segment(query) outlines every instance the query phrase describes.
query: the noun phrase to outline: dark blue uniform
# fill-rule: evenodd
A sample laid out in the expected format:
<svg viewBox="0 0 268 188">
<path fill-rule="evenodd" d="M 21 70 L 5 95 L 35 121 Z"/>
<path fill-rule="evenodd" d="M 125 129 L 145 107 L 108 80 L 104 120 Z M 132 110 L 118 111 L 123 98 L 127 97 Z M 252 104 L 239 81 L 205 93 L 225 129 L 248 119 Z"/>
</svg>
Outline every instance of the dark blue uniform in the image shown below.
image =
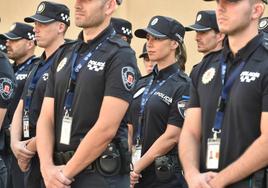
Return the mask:
<svg viewBox="0 0 268 188">
<path fill-rule="evenodd" d="M 224 116 L 221 132 L 218 136 L 221 138 L 220 152 L 219 157 L 219 167 L 216 171 L 220 171 L 239 158 L 246 150 L 260 135 L 260 124 L 261 112 L 268 112 L 268 67 L 267 60 L 268 56 L 267 45 L 263 40 L 263 34 L 259 34 L 249 42 L 246 46 L 239 50 L 235 57 L 232 54 L 227 41 L 224 42 L 223 56 L 227 64 L 227 74 L 225 80 L 237 66 L 243 61 L 246 63 L 240 74 L 236 79 L 229 93 L 227 103 L 225 107 Z M 192 74 L 193 83 L 191 89 L 189 107 L 198 107 L 202 109 L 202 131 L 200 165 L 200 171 L 205 172 L 209 170 L 206 166 L 207 138 L 212 138 L 212 132 L 211 130 L 213 125 L 219 98 L 222 87 L 220 59 L 221 53 L 204 61 Z M 227 187 L 230 188 L 245 188 L 250 187 L 251 176 L 243 180 Z"/>
<path fill-rule="evenodd" d="M 14 97 L 16 84 L 15 77 L 14 73 L 10 64 L 7 57 L 1 52 L 0 53 L 0 108 L 7 109 L 12 100 L 13 95 Z M 0 157 L 0 187 L 1 187 L 5 188 L 7 184 L 7 178 L 8 174 L 7 173 L 7 169 L 3 160 L 1 156 L 3 155 L 1 152 Z M 4 131 L 3 133 L 4 127 L 3 129 L 2 123 L 0 140 L 1 148 L 3 149 L 5 145 L 4 138 Z"/>
<path fill-rule="evenodd" d="M 134 86 L 137 73 L 136 61 L 134 52 L 130 49 L 129 44 L 116 36 L 113 36 L 114 31 L 111 25 L 93 40 L 86 43 L 82 40 L 66 45 L 58 59 L 56 59 L 57 65 L 53 66 L 51 75 L 48 82 L 46 93 L 46 97 L 55 98 L 55 152 L 60 152 L 75 151 L 80 142 L 97 121 L 104 96 L 113 96 L 124 100 L 130 102 L 132 98 L 131 91 Z M 102 44 L 85 63 L 78 75 L 75 86 L 75 90 L 73 98 L 73 104 L 70 113 L 73 119 L 72 124 L 70 143 L 69 145 L 61 144 L 60 140 L 62 121 L 65 112 L 64 108 L 65 96 L 68 86 L 72 65 L 71 61 L 74 53 L 77 53 L 77 58 L 76 65 L 87 54 L 96 48 L 101 42 Z M 108 187 L 112 186 L 119 187 L 129 187 L 129 174 L 106 177 L 94 171 L 85 170 L 73 178 L 77 179 L 70 185 L 74 188 L 81 187 Z M 127 126 L 121 124 L 118 130 L 115 138 L 127 140 Z"/>
<path fill-rule="evenodd" d="M 173 64 L 159 71 L 155 68 L 152 73 L 139 80 L 137 84 L 129 111 L 130 115 L 130 123 L 133 124 L 135 131 L 138 126 L 138 121 L 137 117 L 140 111 L 141 100 L 145 88 L 153 77 L 153 82 L 149 92 L 158 84 L 163 80 L 167 82 L 152 94 L 145 106 L 142 124 L 142 134 L 141 139 L 142 151 L 141 156 L 148 151 L 148 150 L 153 144 L 165 131 L 168 124 L 181 128 L 184 121 L 184 108 L 178 108 L 178 104 L 183 101 L 183 96 L 188 96 L 189 94 L 190 79 L 181 71 L 179 71 L 179 64 Z M 176 172 L 174 177 L 167 182 L 161 182 L 156 178 L 154 162 L 152 164 L 141 172 L 142 176 L 139 181 L 140 182 L 134 186 L 139 188 L 172 187 L 185 187 L 185 181 L 181 174 L 181 166 L 177 160 Z M 178 156 L 177 146 L 175 147 L 166 155 L 174 156 Z M 174 75 L 173 76 L 168 79 L 170 75 Z"/>
</svg>

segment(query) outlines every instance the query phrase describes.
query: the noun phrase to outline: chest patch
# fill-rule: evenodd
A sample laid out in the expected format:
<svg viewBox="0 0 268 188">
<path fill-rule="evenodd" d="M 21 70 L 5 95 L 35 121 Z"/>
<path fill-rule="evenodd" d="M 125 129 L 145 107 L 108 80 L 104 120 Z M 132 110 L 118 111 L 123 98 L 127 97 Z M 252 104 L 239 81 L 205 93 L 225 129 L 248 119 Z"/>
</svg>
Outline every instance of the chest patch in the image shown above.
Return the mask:
<svg viewBox="0 0 268 188">
<path fill-rule="evenodd" d="M 203 74 L 202 78 L 202 82 L 203 84 L 207 84 L 214 78 L 216 71 L 217 70 L 213 67 L 209 69 Z"/>
<path fill-rule="evenodd" d="M 48 73 L 44 73 L 42 77 L 44 81 L 47 81 L 49 76 L 49 74 Z"/>
<path fill-rule="evenodd" d="M 249 83 L 254 81 L 258 78 L 260 77 L 260 73 L 256 72 L 243 71 L 240 75 L 240 82 L 242 83 L 244 82 Z"/>
<path fill-rule="evenodd" d="M 92 60 L 90 60 L 87 65 L 88 69 L 96 72 L 101 71 L 103 70 L 105 66 L 105 62 L 100 62 Z"/>
<path fill-rule="evenodd" d="M 160 92 L 156 92 L 153 94 L 161 98 L 163 102 L 164 101 L 167 105 L 170 105 L 171 104 L 173 99 L 165 94 Z"/>
<path fill-rule="evenodd" d="M 27 78 L 28 74 L 19 74 L 16 76 L 16 80 L 23 80 Z"/>
<path fill-rule="evenodd" d="M 140 88 L 133 96 L 133 100 L 134 99 L 138 97 L 142 94 L 144 93 L 145 89 L 145 87 Z"/>
<path fill-rule="evenodd" d="M 61 71 L 61 70 L 65 65 L 67 62 L 67 58 L 65 58 L 67 57 L 63 58 L 59 64 L 58 64 L 56 72 L 57 70 L 57 72 Z"/>
</svg>

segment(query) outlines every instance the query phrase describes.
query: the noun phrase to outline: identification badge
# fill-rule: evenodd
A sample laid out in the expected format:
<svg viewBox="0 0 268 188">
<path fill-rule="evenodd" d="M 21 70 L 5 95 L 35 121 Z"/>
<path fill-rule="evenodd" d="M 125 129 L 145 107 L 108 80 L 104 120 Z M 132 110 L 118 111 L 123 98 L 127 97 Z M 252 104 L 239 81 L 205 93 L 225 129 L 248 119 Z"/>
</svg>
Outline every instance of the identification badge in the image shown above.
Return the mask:
<svg viewBox="0 0 268 188">
<path fill-rule="evenodd" d="M 137 145 L 133 147 L 132 158 L 132 163 L 134 164 L 141 158 L 141 154 L 142 146 L 141 145 Z"/>
<path fill-rule="evenodd" d="M 29 138 L 30 137 L 29 122 L 29 116 L 28 115 L 24 115 L 23 118 L 23 137 L 25 138 Z"/>
<path fill-rule="evenodd" d="M 206 165 L 207 169 L 218 169 L 219 167 L 219 163 L 220 147 L 220 139 L 218 138 L 214 139 L 216 138 L 209 138 L 207 142 L 207 150 Z"/>
<path fill-rule="evenodd" d="M 60 143 L 62 144 L 69 145 L 70 143 L 71 132 L 72 122 L 72 117 L 68 116 L 64 116 L 62 122 L 61 132 Z"/>
</svg>

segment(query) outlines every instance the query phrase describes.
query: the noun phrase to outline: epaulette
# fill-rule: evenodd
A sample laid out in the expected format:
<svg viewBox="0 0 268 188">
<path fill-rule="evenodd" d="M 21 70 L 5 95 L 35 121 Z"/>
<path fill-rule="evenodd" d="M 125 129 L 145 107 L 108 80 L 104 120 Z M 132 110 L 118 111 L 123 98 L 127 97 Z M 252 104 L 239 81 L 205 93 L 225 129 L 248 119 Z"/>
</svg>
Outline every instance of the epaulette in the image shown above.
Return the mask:
<svg viewBox="0 0 268 188">
<path fill-rule="evenodd" d="M 109 40 L 109 42 L 110 42 L 117 45 L 117 46 L 121 48 L 122 47 L 129 47 L 130 46 L 129 43 L 128 43 L 119 37 L 120 36 L 115 35 L 107 40 Z"/>
<path fill-rule="evenodd" d="M 179 72 L 179 77 L 180 77 L 186 80 L 186 81 L 190 81 L 190 79 L 186 73 L 182 71 Z"/>
<path fill-rule="evenodd" d="M 268 50 L 268 34 L 264 34 L 263 36 L 263 40 L 262 44 L 265 49 Z"/>
</svg>

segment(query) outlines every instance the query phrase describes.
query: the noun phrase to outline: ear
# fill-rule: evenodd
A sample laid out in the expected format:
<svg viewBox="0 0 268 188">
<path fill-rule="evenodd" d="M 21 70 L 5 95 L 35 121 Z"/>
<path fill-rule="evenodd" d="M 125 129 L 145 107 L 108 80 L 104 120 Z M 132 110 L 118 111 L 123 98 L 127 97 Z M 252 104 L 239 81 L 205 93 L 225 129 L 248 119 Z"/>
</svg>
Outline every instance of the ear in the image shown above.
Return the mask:
<svg viewBox="0 0 268 188">
<path fill-rule="evenodd" d="M 180 45 L 179 44 L 177 41 L 173 40 L 171 40 L 171 49 L 178 49 L 176 48 Z"/>
<path fill-rule="evenodd" d="M 220 32 L 218 33 L 216 33 L 217 42 L 222 42 L 225 37 L 225 34 L 224 34 Z"/>
<path fill-rule="evenodd" d="M 257 19 L 261 18 L 262 14 L 263 15 L 265 8 L 265 7 L 264 3 L 257 3 L 253 5 L 252 14 L 252 19 Z"/>
<path fill-rule="evenodd" d="M 64 33 L 66 29 L 66 25 L 64 23 L 60 22 L 59 21 L 58 30 L 59 35 L 60 33 Z"/>
<path fill-rule="evenodd" d="M 34 47 L 35 47 L 34 41 L 32 40 L 28 40 L 26 44 L 27 44 L 27 48 L 30 49 Z"/>
<path fill-rule="evenodd" d="M 105 4 L 105 14 L 107 15 L 111 15 L 114 11 L 115 10 L 117 5 L 116 0 L 107 0 Z"/>
</svg>

